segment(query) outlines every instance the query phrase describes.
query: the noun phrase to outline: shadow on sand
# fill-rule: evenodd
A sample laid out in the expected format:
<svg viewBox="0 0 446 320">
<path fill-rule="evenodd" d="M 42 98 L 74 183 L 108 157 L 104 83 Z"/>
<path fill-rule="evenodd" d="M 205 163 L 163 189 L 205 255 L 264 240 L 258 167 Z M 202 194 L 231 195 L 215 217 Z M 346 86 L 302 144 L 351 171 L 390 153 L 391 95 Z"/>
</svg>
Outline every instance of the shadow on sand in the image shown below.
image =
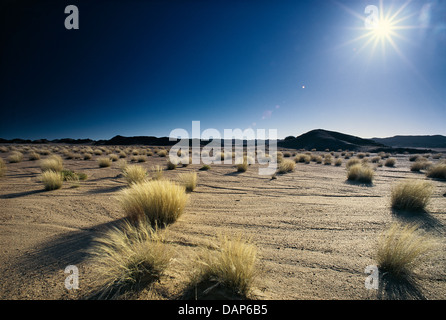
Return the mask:
<svg viewBox="0 0 446 320">
<path fill-rule="evenodd" d="M 417 211 L 417 212 L 392 209 L 392 213 L 395 217 L 404 222 L 409 223 L 414 223 L 418 224 L 422 228 L 431 231 L 442 233 L 444 232 L 444 226 L 442 222 L 433 216 L 429 212 L 425 211 Z"/>
<path fill-rule="evenodd" d="M 379 288 L 377 294 L 377 298 L 381 300 L 426 300 L 426 298 L 422 292 L 421 288 L 415 279 L 415 278 L 409 275 L 404 275 L 399 277 L 395 277 L 385 273 L 380 278 Z"/>
</svg>

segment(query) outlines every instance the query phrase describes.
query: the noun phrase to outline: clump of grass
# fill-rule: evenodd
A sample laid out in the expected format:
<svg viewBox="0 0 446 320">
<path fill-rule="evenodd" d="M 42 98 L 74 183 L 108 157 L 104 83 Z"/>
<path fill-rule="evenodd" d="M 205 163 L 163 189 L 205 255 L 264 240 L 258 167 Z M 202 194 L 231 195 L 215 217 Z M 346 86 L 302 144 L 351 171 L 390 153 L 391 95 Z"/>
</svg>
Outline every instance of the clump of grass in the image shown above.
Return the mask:
<svg viewBox="0 0 446 320">
<path fill-rule="evenodd" d="M 426 173 L 427 177 L 431 178 L 442 179 L 446 179 L 446 163 L 439 163 L 430 167 L 429 168 Z"/>
<path fill-rule="evenodd" d="M 152 179 L 155 180 L 159 180 L 163 178 L 163 173 L 164 171 L 162 167 L 158 165 L 152 167 L 152 171 L 153 175 Z"/>
<path fill-rule="evenodd" d="M 376 253 L 376 260 L 379 268 L 383 273 L 387 272 L 396 277 L 406 276 L 411 274 L 415 268 L 423 262 L 423 258 L 426 258 L 428 253 L 432 252 L 435 247 L 435 241 L 425 233 L 419 230 L 417 224 L 409 224 L 393 223 L 380 237 L 378 241 L 378 245 Z"/>
<path fill-rule="evenodd" d="M 52 155 L 47 158 L 40 161 L 40 167 L 43 173 L 44 172 L 50 170 L 57 172 L 59 172 L 63 170 L 63 161 L 61 157 L 57 155 Z"/>
<path fill-rule="evenodd" d="M 372 168 L 365 164 L 354 164 L 347 168 L 347 179 L 351 181 L 353 181 L 365 183 L 372 183 L 374 176 L 374 171 Z"/>
<path fill-rule="evenodd" d="M 440 159 L 442 155 L 441 153 L 438 153 L 431 156 L 433 157 L 431 158 L 436 159 Z"/>
<path fill-rule="evenodd" d="M 191 192 L 196 188 L 197 184 L 197 178 L 198 180 L 197 173 L 195 172 L 192 172 L 188 173 L 184 173 L 179 175 L 179 179 L 182 185 L 185 187 L 186 191 Z"/>
<path fill-rule="evenodd" d="M 373 163 L 380 163 L 378 162 L 382 159 L 381 158 L 380 156 L 374 156 L 376 157 L 372 157 L 370 161 Z"/>
<path fill-rule="evenodd" d="M 61 188 L 63 183 L 63 178 L 61 173 L 59 172 L 54 171 L 50 170 L 47 170 L 42 173 L 40 177 L 43 184 L 44 184 L 45 190 L 50 191 L 48 190 L 53 190 Z"/>
<path fill-rule="evenodd" d="M 166 180 L 152 180 L 132 185 L 128 188 L 121 191 L 118 197 L 118 200 L 127 216 L 130 220 L 140 220 L 144 218 L 148 219 L 153 223 L 160 225 L 168 224 L 176 221 L 183 211 L 187 202 L 188 196 L 185 191 L 184 187 L 176 183 Z"/>
<path fill-rule="evenodd" d="M 321 164 L 323 161 L 323 160 L 322 156 L 318 155 L 316 156 L 315 156 L 314 160 L 317 164 Z"/>
<path fill-rule="evenodd" d="M 433 186 L 429 182 L 421 180 L 406 180 L 401 182 L 392 188 L 391 193 L 391 206 L 393 209 L 411 211 L 423 211 L 429 202 L 433 192 Z"/>
<path fill-rule="evenodd" d="M 211 168 L 211 166 L 206 164 L 202 166 L 199 170 L 204 171 L 210 170 Z"/>
<path fill-rule="evenodd" d="M 118 155 L 116 154 L 111 154 L 110 153 L 109 158 L 112 162 L 114 162 L 118 161 Z"/>
<path fill-rule="evenodd" d="M 159 150 L 157 153 L 159 157 L 166 157 L 168 153 L 167 150 Z"/>
<path fill-rule="evenodd" d="M 390 167 L 394 167 L 396 162 L 396 159 L 394 158 L 387 158 L 384 164 L 385 166 Z"/>
<path fill-rule="evenodd" d="M 0 159 L 0 177 L 4 176 L 4 173 L 5 175 L 7 169 L 6 166 L 6 165 L 3 159 L 1 157 Z"/>
<path fill-rule="evenodd" d="M 420 156 L 418 155 L 412 155 L 409 157 L 409 161 L 413 162 L 417 160 Z"/>
<path fill-rule="evenodd" d="M 334 165 L 335 163 L 335 166 L 341 166 L 342 164 L 342 160 L 343 159 L 339 158 L 335 161 Z"/>
<path fill-rule="evenodd" d="M 21 152 L 17 151 L 12 151 L 9 157 L 8 158 L 9 163 L 18 163 L 22 161 L 23 159 L 23 154 Z"/>
<path fill-rule="evenodd" d="M 92 154 L 88 153 L 84 153 L 83 158 L 85 160 L 91 160 L 92 158 Z"/>
<path fill-rule="evenodd" d="M 96 155 L 102 155 L 103 153 L 104 152 L 100 149 L 96 149 L 92 152 Z"/>
<path fill-rule="evenodd" d="M 257 264 L 258 258 L 258 251 L 254 244 L 249 240 L 244 240 L 241 235 L 230 238 L 225 235 L 220 235 L 215 249 L 207 248 L 203 249 L 198 259 L 199 270 L 193 281 L 196 284 L 208 281 L 216 282 L 229 289 L 234 293 L 246 298 L 248 297 L 253 288 L 253 285 L 258 274 Z"/>
<path fill-rule="evenodd" d="M 86 180 L 87 178 L 87 174 L 83 173 L 78 173 L 74 172 L 71 170 L 63 170 L 60 172 L 64 181 L 73 181 Z"/>
<path fill-rule="evenodd" d="M 324 161 L 323 159 L 324 165 L 331 165 L 333 157 L 332 159 L 332 155 L 328 154 L 324 156 Z"/>
<path fill-rule="evenodd" d="M 140 163 L 142 162 L 146 162 L 147 161 L 147 157 L 144 155 L 139 155 L 136 157 L 136 161 Z"/>
<path fill-rule="evenodd" d="M 278 168 L 277 172 L 283 174 L 288 173 L 294 171 L 295 167 L 295 162 L 289 159 L 284 159 L 283 162 L 282 160 L 278 166 Z"/>
<path fill-rule="evenodd" d="M 310 163 L 311 159 L 311 155 L 305 154 L 297 154 L 294 159 L 295 162 L 298 163 L 296 162 L 303 163 L 308 163 L 306 164 Z"/>
<path fill-rule="evenodd" d="M 361 160 L 357 158 L 353 158 L 349 159 L 346 163 L 346 167 L 347 169 L 354 165 L 359 164 L 361 164 Z"/>
<path fill-rule="evenodd" d="M 148 174 L 146 169 L 138 165 L 132 165 L 130 166 L 126 166 L 123 170 L 123 175 L 129 185 L 136 183 L 140 183 L 147 179 Z"/>
<path fill-rule="evenodd" d="M 166 168 L 167 166 L 167 170 L 175 170 L 177 166 L 177 165 L 169 160 L 167 162 Z"/>
<path fill-rule="evenodd" d="M 127 156 L 127 154 L 123 151 L 121 150 L 119 153 L 119 158 L 126 158 Z"/>
<path fill-rule="evenodd" d="M 425 170 L 429 168 L 432 164 L 431 162 L 427 161 L 427 159 L 423 158 L 425 160 L 418 160 L 413 163 L 410 168 L 410 170 L 414 172 L 418 172 L 421 170 Z"/>
<path fill-rule="evenodd" d="M 108 231 L 94 239 L 92 248 L 89 251 L 92 263 L 95 267 L 97 271 L 96 285 L 97 291 L 94 296 L 100 299 L 111 299 L 118 298 L 125 293 L 139 291 L 161 278 L 173 255 L 172 250 L 165 244 L 164 235 L 161 231 L 152 228 L 149 222 L 143 220 L 136 224 L 126 221 L 118 227 L 111 228 Z"/>
<path fill-rule="evenodd" d="M 238 172 L 246 172 L 248 168 L 248 162 L 246 158 L 245 158 L 242 163 L 236 165 L 237 171 Z"/>
<path fill-rule="evenodd" d="M 110 167 L 112 163 L 112 160 L 110 158 L 106 157 L 101 157 L 103 158 L 98 158 L 98 163 L 99 167 L 103 168 L 106 167 Z"/>
<path fill-rule="evenodd" d="M 30 152 L 28 158 L 31 162 L 32 161 L 40 160 L 40 155 L 36 152 L 32 151 L 34 152 Z"/>
</svg>

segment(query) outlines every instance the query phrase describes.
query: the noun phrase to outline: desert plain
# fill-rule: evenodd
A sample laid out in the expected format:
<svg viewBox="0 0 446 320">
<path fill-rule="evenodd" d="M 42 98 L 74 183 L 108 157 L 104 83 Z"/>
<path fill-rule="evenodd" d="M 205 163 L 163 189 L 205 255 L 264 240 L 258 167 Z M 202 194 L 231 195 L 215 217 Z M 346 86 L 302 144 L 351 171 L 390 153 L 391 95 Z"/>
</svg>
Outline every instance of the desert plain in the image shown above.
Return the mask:
<svg viewBox="0 0 446 320">
<path fill-rule="evenodd" d="M 198 176 L 197 188 L 191 193 L 185 211 L 176 222 L 166 227 L 166 242 L 175 253 L 162 277 L 150 287 L 123 298 L 130 299 L 181 299 L 195 265 L 194 258 L 201 248 L 213 242 L 217 234 L 239 235 L 252 241 L 258 250 L 258 274 L 250 298 L 263 300 L 326 299 L 334 300 L 393 299 L 443 299 L 446 295 L 446 181 L 427 178 L 424 172 L 411 172 L 409 154 L 392 154 L 396 160 L 395 167 L 376 167 L 372 185 L 350 182 L 346 178 L 346 160 L 339 151 L 334 151 L 332 156 L 337 156 L 344 162 L 339 166 L 313 162 L 297 164 L 293 172 L 263 176 L 258 174 L 259 163 L 251 164 L 246 172 L 237 172 L 234 165 L 212 164 L 210 170 L 200 170 L 201 164 L 179 165 L 173 170 L 165 170 L 163 174 L 166 179 L 177 180 L 179 173 L 196 172 Z M 61 189 L 46 191 L 39 177 L 41 173 L 39 162 L 50 155 L 40 155 L 41 160 L 29 161 L 25 149 L 23 161 L 10 164 L 7 159 L 13 147 L 22 150 L 23 146 L 8 146 L 0 155 L 6 163 L 7 171 L 0 180 L 0 299 L 84 299 L 93 288 L 97 270 L 88 257 L 88 251 L 95 237 L 126 217 L 115 197 L 127 184 L 116 161 L 108 167 L 99 167 L 97 159 L 105 155 L 92 155 L 91 159 L 67 159 L 61 152 L 62 147 L 69 150 L 74 146 L 44 145 L 63 157 L 63 168 L 87 174 L 87 179 L 75 182 L 65 181 Z M 426 261 L 418 266 L 410 280 L 379 283 L 378 289 L 366 288 L 366 266 L 376 265 L 375 252 L 379 235 L 394 221 L 418 222 L 425 231 L 439 239 L 439 247 Z M 434 186 L 433 194 L 425 212 L 415 215 L 397 214 L 390 208 L 390 194 L 393 184 L 407 178 L 427 180 Z M 70 290 L 65 287 L 65 267 L 75 265 L 79 270 L 79 288 Z M 151 168 L 157 164 L 165 168 L 168 159 L 154 154 L 137 164 L 146 168 L 152 176 Z M 116 154 L 128 146 L 106 146 L 108 151 Z M 130 146 L 131 149 L 156 149 L 156 146 Z M 446 154 L 442 153 L 441 159 L 428 159 L 434 163 L 445 160 Z M 298 150 L 281 150 L 282 153 L 291 153 L 290 160 Z M 313 154 L 323 155 L 327 152 L 313 150 Z M 125 161 L 132 163 L 129 153 Z M 43 148 L 31 146 L 26 150 Z M 81 150 L 86 146 L 75 146 Z"/>
</svg>

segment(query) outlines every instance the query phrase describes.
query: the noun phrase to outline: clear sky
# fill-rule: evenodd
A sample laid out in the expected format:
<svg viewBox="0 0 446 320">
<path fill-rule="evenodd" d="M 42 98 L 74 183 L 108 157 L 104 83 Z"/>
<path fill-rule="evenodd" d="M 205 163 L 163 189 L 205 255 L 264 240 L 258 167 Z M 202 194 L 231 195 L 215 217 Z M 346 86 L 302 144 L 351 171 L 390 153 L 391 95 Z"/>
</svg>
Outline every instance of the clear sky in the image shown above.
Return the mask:
<svg viewBox="0 0 446 320">
<path fill-rule="evenodd" d="M 291 1 L 245 0 L 74 1 L 13 1 L 2 2 L 0 6 L 1 27 L 0 76 L 0 138 L 77 138 L 108 139 L 116 135 L 130 136 L 139 135 L 168 136 L 173 129 L 183 128 L 191 132 L 192 121 L 200 121 L 202 130 L 207 128 L 224 129 L 277 129 L 279 138 L 298 135 L 317 128 L 337 131 L 366 138 L 399 135 L 446 134 L 446 0 L 387 1 L 371 0 L 339 1 L 323 0 Z M 79 30 L 67 30 L 64 25 L 66 5 L 75 4 L 79 10 Z M 381 28 L 365 29 L 365 7 L 374 4 L 379 10 Z"/>
</svg>

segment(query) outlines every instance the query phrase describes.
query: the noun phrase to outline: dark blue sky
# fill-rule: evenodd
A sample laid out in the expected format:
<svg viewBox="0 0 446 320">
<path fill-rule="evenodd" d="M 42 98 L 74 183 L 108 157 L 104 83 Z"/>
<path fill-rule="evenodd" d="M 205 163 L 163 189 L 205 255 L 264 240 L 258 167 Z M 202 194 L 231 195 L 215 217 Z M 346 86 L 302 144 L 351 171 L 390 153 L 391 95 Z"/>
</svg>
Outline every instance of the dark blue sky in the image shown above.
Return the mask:
<svg viewBox="0 0 446 320">
<path fill-rule="evenodd" d="M 381 137 L 402 134 L 446 134 L 446 1 L 414 0 L 406 5 L 406 1 L 367 0 L 345 1 L 316 0 L 300 1 L 217 1 L 194 0 L 174 1 L 11 1 L 1 4 L 0 103 L 1 107 L 0 138 L 79 138 L 108 139 L 118 134 L 126 136 L 141 135 L 167 136 L 174 128 L 183 128 L 191 132 L 191 121 L 201 121 L 201 128 L 232 129 L 277 129 L 279 138 L 321 128 L 366 137 Z M 364 28 L 365 6 L 377 5 L 385 13 L 395 14 L 393 34 L 374 43 Z M 64 28 L 65 8 L 69 3 L 79 7 L 79 30 L 68 30 Z"/>
</svg>

